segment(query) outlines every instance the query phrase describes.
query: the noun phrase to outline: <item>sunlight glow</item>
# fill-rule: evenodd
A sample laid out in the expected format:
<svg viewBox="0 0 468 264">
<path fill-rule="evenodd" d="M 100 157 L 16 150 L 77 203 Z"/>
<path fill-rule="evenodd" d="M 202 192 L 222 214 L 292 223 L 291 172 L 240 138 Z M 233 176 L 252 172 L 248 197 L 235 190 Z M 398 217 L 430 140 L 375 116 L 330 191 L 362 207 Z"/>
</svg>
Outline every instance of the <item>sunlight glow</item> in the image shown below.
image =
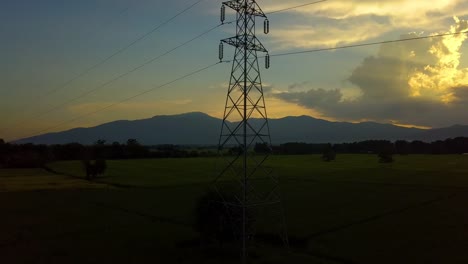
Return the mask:
<svg viewBox="0 0 468 264">
<path fill-rule="evenodd" d="M 468 85 L 468 68 L 459 68 L 461 57 L 460 49 L 468 37 L 466 34 L 462 34 L 446 37 L 440 40 L 435 41 L 428 52 L 437 59 L 437 63 L 433 65 L 426 65 L 423 69 L 417 70 L 410 78 L 408 82 L 410 89 L 410 97 L 423 97 L 444 102 L 448 104 L 455 100 L 452 90 L 462 86 Z M 454 17 L 456 24 L 450 27 L 449 33 L 462 32 L 468 32 L 468 22 Z"/>
</svg>

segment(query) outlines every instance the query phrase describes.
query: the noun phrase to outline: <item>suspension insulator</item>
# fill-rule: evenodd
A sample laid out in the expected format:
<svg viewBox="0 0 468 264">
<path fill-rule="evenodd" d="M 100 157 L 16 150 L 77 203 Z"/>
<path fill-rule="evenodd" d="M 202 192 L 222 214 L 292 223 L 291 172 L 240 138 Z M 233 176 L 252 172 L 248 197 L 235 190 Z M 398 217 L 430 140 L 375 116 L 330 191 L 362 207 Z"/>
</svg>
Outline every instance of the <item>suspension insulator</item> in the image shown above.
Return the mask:
<svg viewBox="0 0 468 264">
<path fill-rule="evenodd" d="M 269 20 L 267 19 L 265 19 L 264 24 L 264 33 L 267 34 L 269 33 L 270 27 Z"/>
<path fill-rule="evenodd" d="M 224 23 L 226 14 L 226 9 L 225 5 L 222 5 L 221 10 L 221 22 Z"/>
<path fill-rule="evenodd" d="M 265 68 L 268 69 L 270 68 L 270 55 L 268 54 L 266 54 L 265 59 Z"/>
<path fill-rule="evenodd" d="M 224 56 L 224 48 L 223 43 L 220 43 L 219 46 L 219 57 L 220 61 L 222 61 Z"/>
</svg>

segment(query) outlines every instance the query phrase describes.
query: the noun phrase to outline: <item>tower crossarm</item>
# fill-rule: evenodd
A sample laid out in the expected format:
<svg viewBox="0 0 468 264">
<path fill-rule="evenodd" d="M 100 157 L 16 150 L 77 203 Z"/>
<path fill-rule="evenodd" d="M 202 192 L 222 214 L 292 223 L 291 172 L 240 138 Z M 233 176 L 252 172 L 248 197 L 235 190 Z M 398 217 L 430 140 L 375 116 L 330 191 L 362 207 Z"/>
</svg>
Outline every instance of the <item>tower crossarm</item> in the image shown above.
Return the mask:
<svg viewBox="0 0 468 264">
<path fill-rule="evenodd" d="M 259 40 L 254 36 L 248 36 L 247 41 L 247 43 L 244 39 L 243 36 L 237 36 L 229 38 L 220 41 L 223 41 L 221 42 L 228 44 L 237 48 L 246 47 L 247 50 L 254 50 L 259 52 L 263 52 L 267 53 L 268 51 L 267 50 Z"/>
<path fill-rule="evenodd" d="M 260 7 L 256 2 L 257 1 L 251 1 L 246 7 L 243 0 L 232 0 L 230 1 L 223 2 L 223 5 L 225 5 L 238 12 L 244 9 L 245 9 L 245 13 L 246 15 L 250 15 L 267 18 L 265 14 Z"/>
</svg>

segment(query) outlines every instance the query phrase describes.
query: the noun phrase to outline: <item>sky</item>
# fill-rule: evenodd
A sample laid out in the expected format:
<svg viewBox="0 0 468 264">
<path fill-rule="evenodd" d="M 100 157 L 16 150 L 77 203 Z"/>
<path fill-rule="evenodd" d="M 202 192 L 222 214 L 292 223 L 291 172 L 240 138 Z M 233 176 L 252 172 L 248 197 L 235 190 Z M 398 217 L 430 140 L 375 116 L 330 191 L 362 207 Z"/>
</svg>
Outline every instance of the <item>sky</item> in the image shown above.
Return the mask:
<svg viewBox="0 0 468 264">
<path fill-rule="evenodd" d="M 192 0 L 163 1 L 159 0 L 0 0 L 0 138 L 11 140 L 49 132 L 65 130 L 76 127 L 88 127 L 116 120 L 131 120 L 198 111 L 217 117 L 222 117 L 231 67 L 228 63 L 219 64 L 205 71 L 166 86 L 162 85 L 218 61 L 219 40 L 235 35 L 235 27 L 231 24 L 222 25 L 203 36 L 166 55 L 162 55 L 202 33 L 219 25 L 219 12 L 222 0 L 204 0 L 150 34 L 154 28 L 198 1 Z M 354 122 L 371 121 L 426 128 L 446 127 L 456 124 L 468 124 L 468 112 L 464 107 L 468 101 L 468 34 L 460 34 L 445 37 L 286 56 L 272 57 L 270 69 L 261 69 L 269 118 L 306 115 L 328 120 Z M 433 35 L 468 31 L 468 2 L 463 0 L 381 0 L 329 0 L 320 3 L 269 15 L 270 33 L 266 36 L 260 28 L 257 35 L 271 55 L 283 53 Z M 266 13 L 312 2 L 308 0 L 266 0 L 257 2 Z M 149 89 L 153 91 L 93 114 L 88 114 Z M 145 38 L 99 65 L 105 59 L 146 34 Z M 154 61 L 114 81 L 110 81 L 154 58 Z M 229 60 L 233 53 L 232 47 L 225 47 L 225 59 Z M 235 19 L 235 13 L 227 12 L 227 21 Z"/>
</svg>

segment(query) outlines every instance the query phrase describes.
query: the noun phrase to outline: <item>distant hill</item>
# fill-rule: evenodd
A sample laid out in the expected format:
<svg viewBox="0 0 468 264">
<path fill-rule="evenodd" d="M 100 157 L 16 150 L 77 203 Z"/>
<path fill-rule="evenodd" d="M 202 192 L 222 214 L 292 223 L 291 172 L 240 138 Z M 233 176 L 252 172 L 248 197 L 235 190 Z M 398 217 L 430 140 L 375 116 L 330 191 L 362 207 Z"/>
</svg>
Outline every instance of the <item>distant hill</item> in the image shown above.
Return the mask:
<svg viewBox="0 0 468 264">
<path fill-rule="evenodd" d="M 328 142 L 333 143 L 351 142 L 358 141 L 376 139 L 386 139 L 390 140 L 407 139 L 411 135 L 423 132 L 421 129 L 401 127 L 387 124 L 382 124 L 370 122 L 359 123 L 337 122 L 332 122 L 314 118 L 307 116 L 302 116 L 298 117 L 288 117 L 270 121 L 271 130 L 273 141 L 278 143 L 291 142 L 324 143 Z"/>
<path fill-rule="evenodd" d="M 415 138 L 422 141 L 431 142 L 439 140 L 443 140 L 449 138 L 464 137 L 468 137 L 468 126 L 464 125 L 454 125 L 454 126 L 443 128 L 427 130 L 415 135 Z"/>
<path fill-rule="evenodd" d="M 109 143 L 116 142 L 125 142 L 130 138 L 137 139 L 140 143 L 149 145 L 166 144 L 214 144 L 218 135 L 218 131 L 221 126 L 219 119 L 214 118 L 202 113 L 188 113 L 188 114 L 165 116 L 156 116 L 152 118 L 132 121 L 116 121 L 89 128 L 77 128 L 62 132 L 52 133 L 37 136 L 20 140 L 16 143 L 55 144 L 63 144 L 73 142 L 85 144 L 91 144 L 100 139 L 104 139 Z"/>
<path fill-rule="evenodd" d="M 74 142 L 85 144 L 91 144 L 100 139 L 104 139 L 109 143 L 117 141 L 124 142 L 133 137 L 143 144 L 150 145 L 167 144 L 190 145 L 217 145 L 222 120 L 203 113 L 195 112 L 186 114 L 157 116 L 152 118 L 132 121 L 116 121 L 89 128 L 78 128 L 61 132 L 45 134 L 19 140 L 14 143 L 57 144 L 64 144 Z M 270 125 L 273 144 L 279 144 L 287 142 L 332 143 L 351 142 L 376 139 L 399 140 L 397 139 L 431 141 L 461 136 L 468 136 L 468 126 L 455 126 L 447 128 L 429 130 L 401 127 L 393 125 L 370 122 L 359 123 L 333 122 L 313 118 L 309 116 L 300 116 L 298 117 L 287 117 L 279 119 L 270 119 Z M 256 119 L 250 122 L 257 122 Z"/>
</svg>

